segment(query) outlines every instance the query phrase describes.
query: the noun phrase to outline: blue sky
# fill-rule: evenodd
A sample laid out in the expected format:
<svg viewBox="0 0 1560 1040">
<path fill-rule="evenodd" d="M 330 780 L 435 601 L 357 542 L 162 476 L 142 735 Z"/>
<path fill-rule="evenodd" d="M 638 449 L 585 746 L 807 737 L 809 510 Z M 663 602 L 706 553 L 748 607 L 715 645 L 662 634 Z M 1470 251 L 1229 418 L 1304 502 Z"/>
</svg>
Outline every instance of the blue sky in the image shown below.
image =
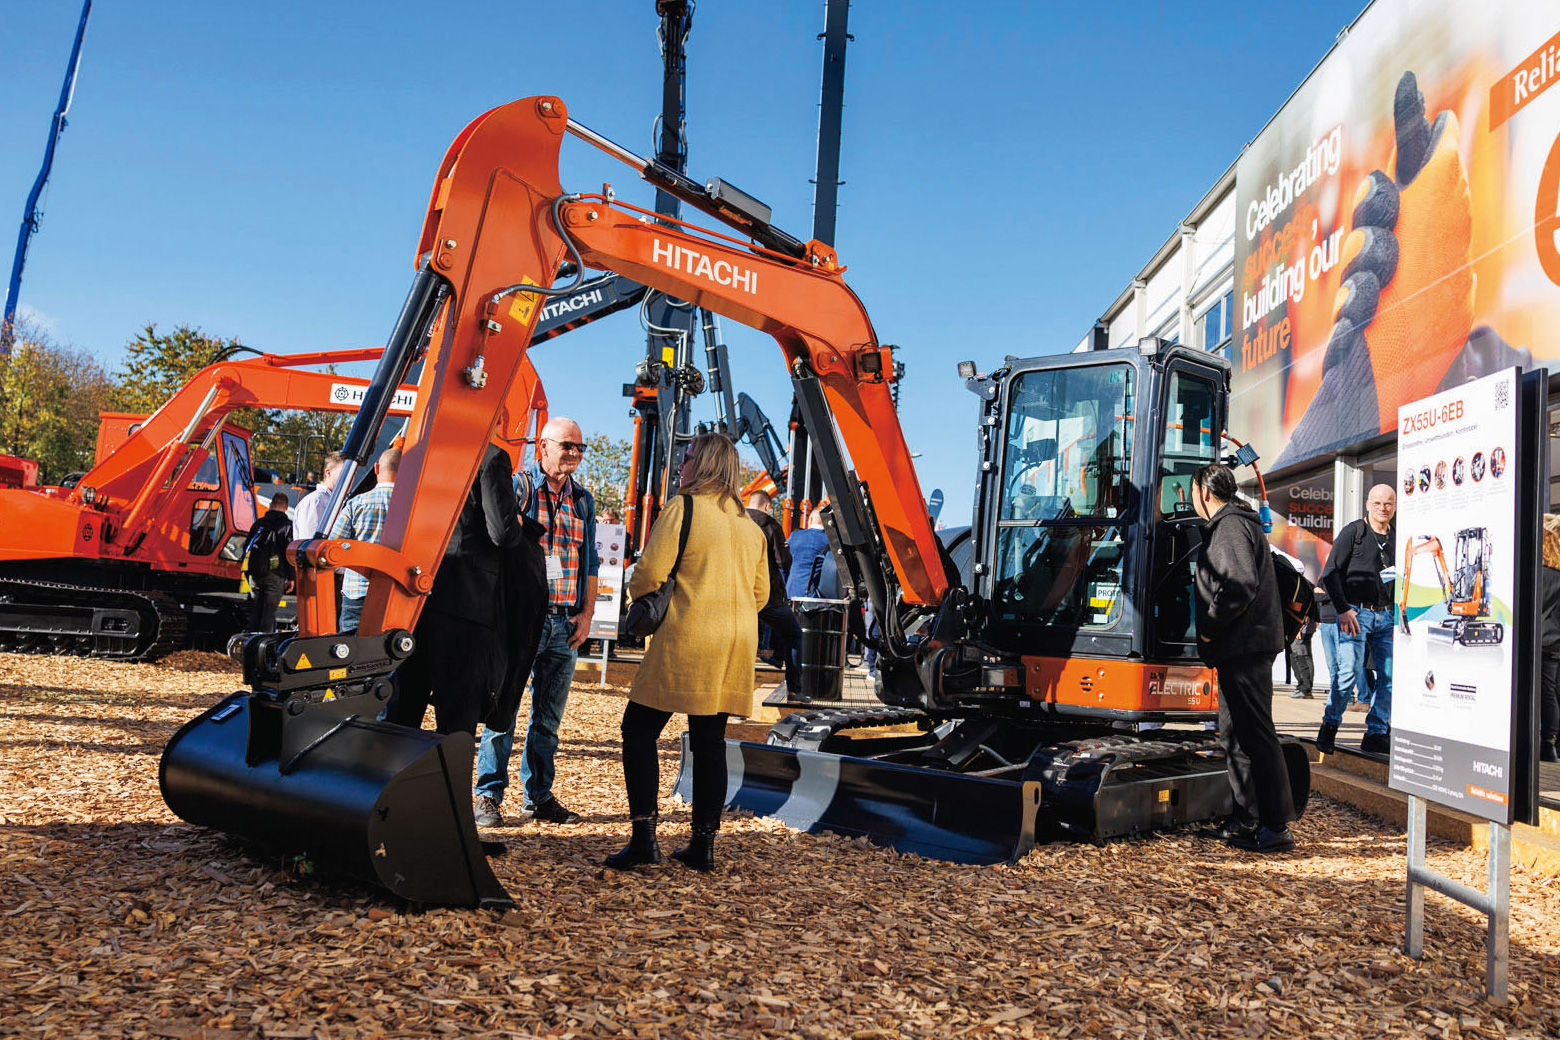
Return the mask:
<svg viewBox="0 0 1560 1040">
<path fill-rule="evenodd" d="M 489 1 L 247 4 L 96 0 L 77 91 L 22 285 L 23 314 L 114 370 L 140 326 L 190 324 L 263 350 L 290 352 L 381 344 L 404 296 L 430 183 L 449 140 L 477 113 L 516 96 L 559 94 L 575 119 L 649 155 L 661 81 L 653 0 L 527 6 Z M 1193 4 L 855 2 L 850 17 L 837 249 L 884 342 L 898 343 L 907 366 L 901 414 L 925 489 L 944 488 L 946 523 L 967 522 L 973 481 L 975 399 L 963 390 L 955 365 L 1069 350 L 1363 8 L 1363 0 L 1314 0 L 1302 6 L 1211 0 Z M 809 238 L 824 9 L 823 0 L 702 0 L 688 42 L 689 174 L 701 181 L 719 175 L 768 203 L 782 229 Z M 8 247 L 39 164 L 80 7 L 79 0 L 40 0 L 7 6 L 8 59 L 0 65 L 0 223 Z M 631 311 L 540 346 L 533 354 L 555 413 L 576 416 L 588 433 L 629 434 L 628 402 L 619 395 L 645 345 Z M 791 397 L 778 350 L 769 338 L 724 321 L 735 380 L 783 427 Z M 577 141 L 565 143 L 563 185 L 589 191 L 608 179 L 626 200 L 650 207 L 654 195 L 626 169 Z M 714 400 L 706 394 L 695 418 L 714 418 Z"/>
</svg>

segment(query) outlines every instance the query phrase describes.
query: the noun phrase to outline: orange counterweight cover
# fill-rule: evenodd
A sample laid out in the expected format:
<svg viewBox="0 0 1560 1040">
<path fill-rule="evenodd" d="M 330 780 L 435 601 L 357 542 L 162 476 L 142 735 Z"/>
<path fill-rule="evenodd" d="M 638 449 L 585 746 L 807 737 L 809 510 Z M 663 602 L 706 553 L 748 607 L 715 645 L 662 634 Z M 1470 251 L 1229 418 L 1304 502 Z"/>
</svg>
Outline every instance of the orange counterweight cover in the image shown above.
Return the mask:
<svg viewBox="0 0 1560 1040">
<path fill-rule="evenodd" d="M 1031 699 L 1037 703 L 1066 705 L 1125 712 L 1155 712 L 1178 711 L 1205 713 L 1218 710 L 1217 678 L 1213 669 L 1202 665 L 1176 665 L 1078 658 L 1025 657 L 1026 689 Z"/>
</svg>

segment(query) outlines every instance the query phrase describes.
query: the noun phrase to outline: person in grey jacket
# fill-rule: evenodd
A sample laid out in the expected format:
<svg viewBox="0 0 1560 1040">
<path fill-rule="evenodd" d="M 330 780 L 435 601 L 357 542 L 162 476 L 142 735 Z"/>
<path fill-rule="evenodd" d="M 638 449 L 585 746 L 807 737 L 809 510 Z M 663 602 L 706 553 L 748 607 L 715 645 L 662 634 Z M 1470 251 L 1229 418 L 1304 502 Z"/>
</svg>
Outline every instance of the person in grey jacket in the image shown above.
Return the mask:
<svg viewBox="0 0 1560 1040">
<path fill-rule="evenodd" d="M 1235 810 L 1225 824 L 1202 831 L 1244 850 L 1279 853 L 1295 847 L 1287 825 L 1294 813 L 1289 779 L 1272 718 L 1272 665 L 1286 641 L 1270 550 L 1257 515 L 1237 499 L 1237 484 L 1229 467 L 1216 463 L 1202 467 L 1193 475 L 1192 498 L 1195 511 L 1207 521 L 1195 579 L 1199 657 L 1217 671 L 1219 691 L 1219 735 L 1226 752 Z"/>
</svg>

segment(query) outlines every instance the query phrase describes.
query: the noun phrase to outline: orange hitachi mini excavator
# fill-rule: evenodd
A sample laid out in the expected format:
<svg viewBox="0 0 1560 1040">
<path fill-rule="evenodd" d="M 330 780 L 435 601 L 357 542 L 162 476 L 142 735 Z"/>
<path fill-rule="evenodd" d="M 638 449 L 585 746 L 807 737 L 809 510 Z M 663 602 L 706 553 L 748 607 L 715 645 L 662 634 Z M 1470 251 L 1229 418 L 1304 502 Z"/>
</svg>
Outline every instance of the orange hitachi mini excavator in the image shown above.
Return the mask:
<svg viewBox="0 0 1560 1040">
<path fill-rule="evenodd" d="M 1400 600 L 1400 625 L 1404 634 L 1411 634 L 1409 618 L 1410 577 L 1416 556 L 1429 555 L 1434 566 L 1438 584 L 1447 609 L 1447 616 L 1425 630 L 1433 641 L 1469 646 L 1499 645 L 1504 640 L 1505 625 L 1490 618 L 1489 570 L 1491 553 L 1488 528 L 1459 529 L 1456 536 L 1456 568 L 1448 568 L 1440 538 L 1430 535 L 1413 536 L 1405 553 Z"/>
<path fill-rule="evenodd" d="M 331 863 L 413 901 L 492 906 L 509 902 L 481 855 L 470 810 L 472 740 L 374 722 L 391 690 L 391 673 L 415 646 L 412 631 L 516 371 L 561 264 L 608 269 L 774 336 L 819 452 L 832 505 L 825 516 L 849 581 L 867 595 L 883 624 L 881 710 L 778 725 L 769 744 L 734 744 L 736 805 L 953 859 L 992 861 L 1020 855 L 1040 830 L 1099 837 L 1213 817 L 1230 805 L 1224 762 L 1202 728 L 1156 730 L 1147 741 L 1121 729 L 1140 722 L 1201 723 L 1216 712 L 1215 676 L 1194 655 L 1190 558 L 1198 522 L 1180 503 L 1192 470 L 1219 455 L 1229 364 L 1197 350 L 1156 345 L 1020 361 L 967 381 L 982 402 L 973 588 L 964 588 L 933 531 L 890 392 L 894 366 L 830 246 L 797 240 L 771 225 L 767 207 L 718 178 L 704 186 L 575 124 L 558 97 L 532 97 L 494 108 L 467 125 L 443 157 L 416 253 L 416 277 L 344 448 L 349 470 L 364 465 L 395 388 L 418 359 L 424 363 L 381 543 L 307 539 L 289 548 L 299 567 L 299 633 L 251 637 L 241 649 L 247 688 L 223 700 L 175 735 L 162 757 L 162 795 L 177 815 Z M 566 194 L 557 180 L 560 142 L 571 133 L 630 165 L 646 180 L 735 229 L 741 237 L 653 220 L 611 194 Z M 335 633 L 331 572 L 347 566 L 372 576 L 358 631 Z M 850 730 L 887 721 L 921 723 L 921 735 L 850 741 Z M 1289 749 L 1297 805 L 1304 805 L 1309 775 L 1303 752 Z"/>
<path fill-rule="evenodd" d="M 377 360 L 381 351 L 375 348 L 226 360 L 202 369 L 153 414 L 130 425 L 74 487 L 0 488 L 0 649 L 25 652 L 78 653 L 117 659 L 149 659 L 193 645 L 220 649 L 242 625 L 245 613 L 239 586 L 242 552 L 256 514 L 247 431 L 223 421 L 235 410 L 246 407 L 355 412 L 368 381 L 309 369 L 318 366 Z M 495 432 L 495 439 L 517 459 L 537 407 L 545 422 L 545 398 L 534 369 L 524 365 Z M 388 412 L 410 415 L 416 388 L 399 387 Z"/>
</svg>

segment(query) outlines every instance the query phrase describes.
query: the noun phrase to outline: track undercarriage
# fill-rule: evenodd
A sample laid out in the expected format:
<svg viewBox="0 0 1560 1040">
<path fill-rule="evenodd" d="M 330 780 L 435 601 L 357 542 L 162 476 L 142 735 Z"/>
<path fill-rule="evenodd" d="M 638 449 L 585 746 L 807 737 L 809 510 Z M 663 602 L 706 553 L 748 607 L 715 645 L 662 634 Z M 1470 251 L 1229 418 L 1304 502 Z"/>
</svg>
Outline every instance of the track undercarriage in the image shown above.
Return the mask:
<svg viewBox="0 0 1560 1040">
<path fill-rule="evenodd" d="M 235 592 L 124 587 L 105 580 L 50 581 L 30 575 L 0 575 L 0 652 L 88 656 L 101 659 L 149 661 L 186 648 L 219 649 L 231 634 L 242 629 L 245 616 L 243 596 Z"/>
</svg>

